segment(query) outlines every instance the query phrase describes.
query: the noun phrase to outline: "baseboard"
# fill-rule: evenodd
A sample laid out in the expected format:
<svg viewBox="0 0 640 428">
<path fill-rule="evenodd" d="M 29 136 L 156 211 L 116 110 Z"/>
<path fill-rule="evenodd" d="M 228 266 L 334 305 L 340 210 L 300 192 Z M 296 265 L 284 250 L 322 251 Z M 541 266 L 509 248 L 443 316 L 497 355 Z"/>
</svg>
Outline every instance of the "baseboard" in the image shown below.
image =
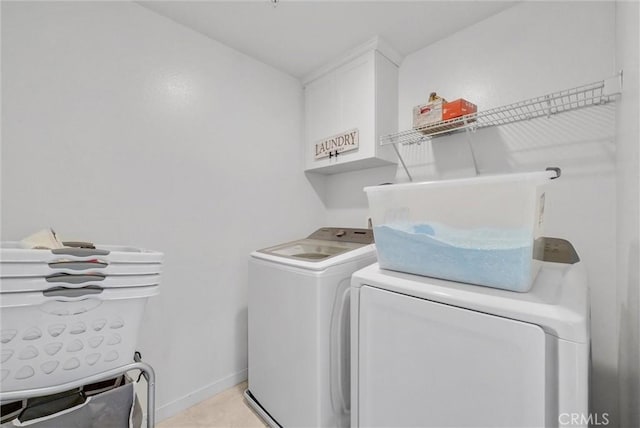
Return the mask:
<svg viewBox="0 0 640 428">
<path fill-rule="evenodd" d="M 162 406 L 156 408 L 155 416 L 156 423 L 173 416 L 190 407 L 210 397 L 247 380 L 248 376 L 248 370 L 244 369 L 238 372 L 221 379 Z"/>
</svg>

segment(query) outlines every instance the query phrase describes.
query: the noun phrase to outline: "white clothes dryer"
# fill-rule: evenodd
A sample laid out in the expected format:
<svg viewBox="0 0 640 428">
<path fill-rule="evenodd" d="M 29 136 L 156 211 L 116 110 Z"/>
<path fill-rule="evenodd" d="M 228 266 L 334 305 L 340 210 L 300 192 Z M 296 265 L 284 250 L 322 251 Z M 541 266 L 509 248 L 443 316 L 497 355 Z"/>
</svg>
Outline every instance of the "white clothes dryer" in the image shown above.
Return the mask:
<svg viewBox="0 0 640 428">
<path fill-rule="evenodd" d="M 585 271 L 568 241 L 546 238 L 545 261 L 530 292 L 520 293 L 383 270 L 375 264 L 356 272 L 352 278 L 351 310 L 352 346 L 352 427 L 548 427 L 575 426 L 575 420 L 588 420 L 588 392 L 590 344 L 588 292 Z"/>
<path fill-rule="evenodd" d="M 376 261 L 372 229 L 321 228 L 304 239 L 253 252 L 249 262 L 248 331 L 248 388 L 244 397 L 271 426 L 296 427 L 348 427 L 350 423 L 350 298 L 350 282 L 352 273 Z"/>
</svg>

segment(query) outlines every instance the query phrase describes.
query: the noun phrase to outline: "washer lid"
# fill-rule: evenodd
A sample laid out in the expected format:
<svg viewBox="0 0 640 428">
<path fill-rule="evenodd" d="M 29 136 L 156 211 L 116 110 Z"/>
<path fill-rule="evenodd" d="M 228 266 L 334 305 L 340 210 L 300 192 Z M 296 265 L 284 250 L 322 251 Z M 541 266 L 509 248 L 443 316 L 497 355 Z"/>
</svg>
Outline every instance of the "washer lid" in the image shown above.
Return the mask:
<svg viewBox="0 0 640 428">
<path fill-rule="evenodd" d="M 282 264 L 313 270 L 323 270 L 330 266 L 334 266 L 364 257 L 375 257 L 375 246 L 371 244 L 367 244 L 348 242 L 340 242 L 311 239 L 307 238 L 259 250 L 251 253 L 252 257 Z"/>
<path fill-rule="evenodd" d="M 377 263 L 364 268 L 353 274 L 351 283 L 353 288 L 368 286 L 374 287 L 432 301 L 539 325 L 548 333 L 563 339 L 584 344 L 589 341 L 588 310 L 588 293 L 586 277 L 582 263 L 570 265 L 558 263 L 544 262 L 530 292 L 521 293 L 425 277 L 380 269 Z"/>
<path fill-rule="evenodd" d="M 258 251 L 270 254 L 281 256 L 307 260 L 308 261 L 318 261 L 341 254 L 362 246 L 365 244 L 330 242 L 319 240 L 309 239 L 305 239 L 289 243 L 283 244 Z"/>
<path fill-rule="evenodd" d="M 343 263 L 369 254 L 374 251 L 372 244 L 374 240 L 372 229 L 323 227 L 317 230 L 306 238 L 262 249 L 252 253 L 253 257 L 316 270 L 321 270 L 329 266 Z M 359 249 L 363 249 L 346 256 L 345 254 Z"/>
</svg>

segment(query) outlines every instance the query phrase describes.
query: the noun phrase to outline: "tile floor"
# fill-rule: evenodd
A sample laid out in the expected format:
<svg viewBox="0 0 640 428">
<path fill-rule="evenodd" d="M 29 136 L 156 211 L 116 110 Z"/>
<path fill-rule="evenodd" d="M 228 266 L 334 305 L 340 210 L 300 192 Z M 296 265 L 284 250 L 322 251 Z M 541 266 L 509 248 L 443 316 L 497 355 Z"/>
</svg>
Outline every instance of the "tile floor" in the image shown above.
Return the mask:
<svg viewBox="0 0 640 428">
<path fill-rule="evenodd" d="M 243 382 L 208 399 L 191 407 L 175 416 L 165 420 L 155 426 L 158 428 L 188 428 L 195 427 L 262 428 L 269 426 L 256 415 L 243 398 L 243 392 L 247 387 L 247 383 Z"/>
</svg>

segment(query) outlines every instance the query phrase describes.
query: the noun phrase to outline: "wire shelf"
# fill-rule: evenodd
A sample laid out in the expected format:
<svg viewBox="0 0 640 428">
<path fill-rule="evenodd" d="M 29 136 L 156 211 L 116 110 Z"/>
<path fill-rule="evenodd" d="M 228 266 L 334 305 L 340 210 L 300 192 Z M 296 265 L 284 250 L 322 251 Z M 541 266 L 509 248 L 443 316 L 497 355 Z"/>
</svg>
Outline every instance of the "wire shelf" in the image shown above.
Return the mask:
<svg viewBox="0 0 640 428">
<path fill-rule="evenodd" d="M 622 71 L 614 77 L 589 84 L 541 96 L 450 120 L 437 122 L 426 126 L 380 137 L 380 145 L 395 144 L 399 143 L 404 145 L 418 143 L 429 140 L 434 137 L 463 131 L 468 129 L 473 130 L 523 121 L 578 109 L 596 105 L 601 105 L 614 101 L 621 91 Z M 612 83 L 616 87 L 611 90 Z"/>
</svg>

